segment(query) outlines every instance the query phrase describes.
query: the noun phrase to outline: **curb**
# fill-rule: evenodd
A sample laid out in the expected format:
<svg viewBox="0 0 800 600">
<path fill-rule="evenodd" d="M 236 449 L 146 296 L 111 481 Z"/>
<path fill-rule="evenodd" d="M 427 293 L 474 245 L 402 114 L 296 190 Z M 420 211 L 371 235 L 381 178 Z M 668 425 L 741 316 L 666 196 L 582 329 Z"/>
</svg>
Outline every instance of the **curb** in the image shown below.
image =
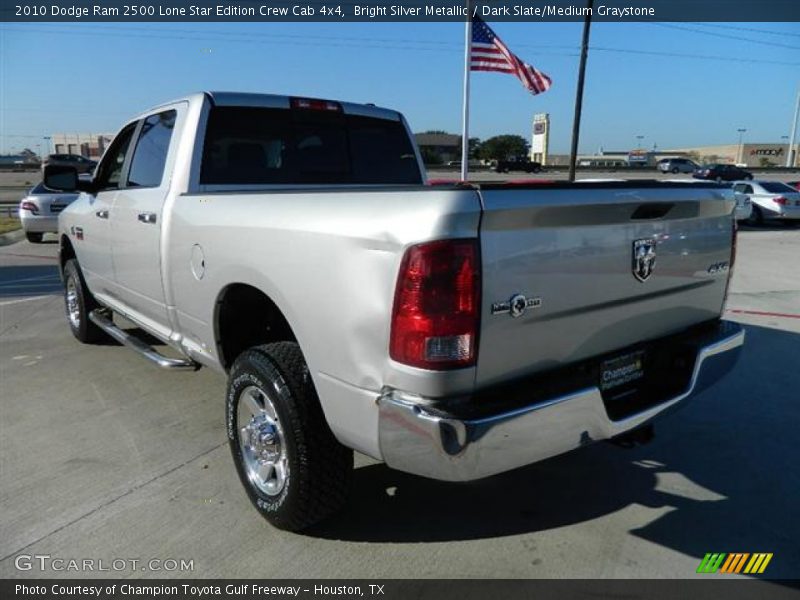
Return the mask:
<svg viewBox="0 0 800 600">
<path fill-rule="evenodd" d="M 21 240 L 25 237 L 24 233 L 25 232 L 21 229 L 8 232 L 0 235 L 0 247 L 12 244 L 17 242 Z"/>
</svg>

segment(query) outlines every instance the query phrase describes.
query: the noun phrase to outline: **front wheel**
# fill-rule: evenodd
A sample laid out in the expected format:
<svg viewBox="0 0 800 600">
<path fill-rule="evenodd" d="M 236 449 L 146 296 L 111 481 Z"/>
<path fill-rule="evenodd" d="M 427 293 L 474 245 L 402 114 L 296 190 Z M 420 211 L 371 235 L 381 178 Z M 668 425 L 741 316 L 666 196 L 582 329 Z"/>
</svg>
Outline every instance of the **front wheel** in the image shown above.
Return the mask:
<svg viewBox="0 0 800 600">
<path fill-rule="evenodd" d="M 280 342 L 251 348 L 237 358 L 230 373 L 226 397 L 227 430 L 230 448 L 239 477 L 253 505 L 273 525 L 283 530 L 298 531 L 321 521 L 339 510 L 347 501 L 353 469 L 353 452 L 338 442 L 328 426 L 301 351 L 296 343 Z"/>
<path fill-rule="evenodd" d="M 33 243 L 41 243 L 43 239 L 43 233 L 27 232 L 26 231 L 25 235 L 28 242 Z"/>
<path fill-rule="evenodd" d="M 69 259 L 64 266 L 64 280 L 65 290 L 64 294 L 66 315 L 72 334 L 80 341 L 84 343 L 94 343 L 105 339 L 105 334 L 99 327 L 89 320 L 88 316 L 91 311 L 97 309 L 99 305 L 86 286 L 76 259 Z"/>
<path fill-rule="evenodd" d="M 670 171 L 674 174 L 678 174 L 679 173 L 679 169 L 678 168 L 674 168 Z"/>
</svg>

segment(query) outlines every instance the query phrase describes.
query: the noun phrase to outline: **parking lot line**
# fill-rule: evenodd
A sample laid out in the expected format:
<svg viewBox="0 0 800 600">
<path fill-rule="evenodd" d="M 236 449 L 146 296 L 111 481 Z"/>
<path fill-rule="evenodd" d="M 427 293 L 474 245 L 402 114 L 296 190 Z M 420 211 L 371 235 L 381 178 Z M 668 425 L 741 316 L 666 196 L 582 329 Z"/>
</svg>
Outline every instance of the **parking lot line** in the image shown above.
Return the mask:
<svg viewBox="0 0 800 600">
<path fill-rule="evenodd" d="M 20 299 L 5 301 L 0 302 L 0 306 L 5 306 L 19 303 L 23 303 L 46 298 L 50 298 L 53 296 L 47 296 L 43 295 L 41 296 L 26 297 Z"/>
<path fill-rule="evenodd" d="M 738 314 L 743 314 L 761 316 L 770 317 L 785 318 L 800 319 L 800 314 L 796 314 L 782 313 L 766 311 L 761 311 L 738 309 L 727 309 L 726 313 L 727 312 Z"/>
</svg>

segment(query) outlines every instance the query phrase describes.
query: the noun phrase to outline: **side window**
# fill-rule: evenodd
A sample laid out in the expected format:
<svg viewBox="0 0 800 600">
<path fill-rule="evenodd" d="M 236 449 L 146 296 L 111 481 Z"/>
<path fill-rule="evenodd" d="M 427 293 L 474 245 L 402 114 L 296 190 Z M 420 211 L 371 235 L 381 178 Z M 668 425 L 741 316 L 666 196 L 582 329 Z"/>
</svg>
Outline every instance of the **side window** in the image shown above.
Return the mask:
<svg viewBox="0 0 800 600">
<path fill-rule="evenodd" d="M 161 183 L 164 171 L 171 138 L 174 129 L 177 113 L 174 109 L 149 116 L 144 121 L 133 154 L 127 185 L 131 187 L 158 187 Z"/>
<path fill-rule="evenodd" d="M 122 171 L 137 123 L 131 123 L 122 130 L 115 138 L 103 159 L 97 171 L 97 175 L 95 180 L 99 191 L 119 188 Z"/>
</svg>

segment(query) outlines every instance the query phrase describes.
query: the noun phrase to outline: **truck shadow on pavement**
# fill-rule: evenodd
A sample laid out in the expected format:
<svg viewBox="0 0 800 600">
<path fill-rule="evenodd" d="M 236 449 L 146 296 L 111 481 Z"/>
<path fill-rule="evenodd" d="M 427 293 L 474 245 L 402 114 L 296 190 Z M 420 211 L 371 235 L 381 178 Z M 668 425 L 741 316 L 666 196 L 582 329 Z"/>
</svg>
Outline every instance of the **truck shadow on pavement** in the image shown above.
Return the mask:
<svg viewBox="0 0 800 600">
<path fill-rule="evenodd" d="M 60 294 L 63 288 L 57 266 L 50 264 L 44 265 L 14 266 L 0 267 L 0 298 L 13 298 L 27 296 L 36 296 Z"/>
<path fill-rule="evenodd" d="M 485 480 L 462 484 L 442 483 L 393 471 L 380 464 L 356 469 L 352 502 L 341 516 L 306 533 L 310 536 L 368 542 L 439 542 L 488 538 L 540 532 L 577 524 L 627 510 L 620 520 L 632 535 L 699 559 L 709 552 L 774 552 L 769 568 L 769 577 L 797 578 L 800 573 L 800 521 L 797 517 L 797 500 L 800 496 L 798 428 L 800 421 L 800 369 L 796 369 L 800 348 L 800 334 L 748 325 L 746 345 L 736 369 L 716 385 L 694 398 L 684 409 L 656 423 L 656 438 L 651 444 L 630 450 L 602 443 Z"/>
</svg>

